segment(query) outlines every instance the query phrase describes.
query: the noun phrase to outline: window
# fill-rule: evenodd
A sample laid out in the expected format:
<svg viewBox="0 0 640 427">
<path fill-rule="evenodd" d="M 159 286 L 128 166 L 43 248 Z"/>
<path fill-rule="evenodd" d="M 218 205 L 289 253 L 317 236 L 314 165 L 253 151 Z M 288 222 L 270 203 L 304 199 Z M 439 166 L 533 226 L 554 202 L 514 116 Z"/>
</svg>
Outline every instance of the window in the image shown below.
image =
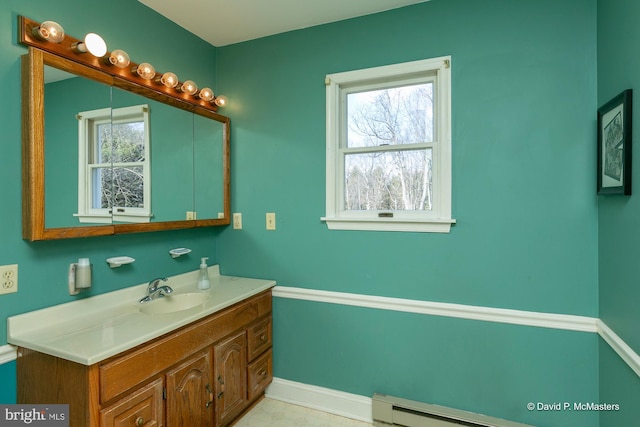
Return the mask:
<svg viewBox="0 0 640 427">
<path fill-rule="evenodd" d="M 326 217 L 322 218 L 330 229 L 437 232 L 449 232 L 451 224 L 456 222 L 451 217 L 451 157 L 450 56 L 425 60 L 327 75 L 326 81 L 327 135 Z"/>
<path fill-rule="evenodd" d="M 78 113 L 79 133 L 79 142 L 78 217 L 80 222 L 109 223 L 113 221 L 128 222 L 149 222 L 151 215 L 149 149 L 149 110 L 147 104 L 115 109 L 108 108 Z"/>
</svg>

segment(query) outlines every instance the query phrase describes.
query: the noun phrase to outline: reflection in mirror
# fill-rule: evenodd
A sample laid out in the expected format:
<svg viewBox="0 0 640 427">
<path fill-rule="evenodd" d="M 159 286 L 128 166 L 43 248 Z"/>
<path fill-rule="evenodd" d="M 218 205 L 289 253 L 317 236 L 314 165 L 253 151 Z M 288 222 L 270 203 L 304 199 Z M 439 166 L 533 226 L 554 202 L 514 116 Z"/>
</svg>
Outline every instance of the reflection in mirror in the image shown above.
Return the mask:
<svg viewBox="0 0 640 427">
<path fill-rule="evenodd" d="M 78 142 L 79 133 L 77 116 L 79 112 L 108 108 L 111 102 L 111 88 L 104 84 L 63 72 L 45 65 L 44 113 L 45 119 L 45 201 L 46 211 L 45 226 L 49 228 L 81 226 L 88 225 L 80 222 L 77 217 L 78 205 L 79 163 Z M 110 222 L 108 218 L 100 221 L 101 223 Z"/>
<path fill-rule="evenodd" d="M 223 184 L 224 178 L 224 169 L 219 166 L 223 164 L 223 152 L 224 128 L 222 123 L 194 114 L 193 148 L 194 164 L 194 209 L 199 219 L 219 218 L 220 213 L 224 217 L 224 196 L 220 189 L 224 188 Z"/>
</svg>

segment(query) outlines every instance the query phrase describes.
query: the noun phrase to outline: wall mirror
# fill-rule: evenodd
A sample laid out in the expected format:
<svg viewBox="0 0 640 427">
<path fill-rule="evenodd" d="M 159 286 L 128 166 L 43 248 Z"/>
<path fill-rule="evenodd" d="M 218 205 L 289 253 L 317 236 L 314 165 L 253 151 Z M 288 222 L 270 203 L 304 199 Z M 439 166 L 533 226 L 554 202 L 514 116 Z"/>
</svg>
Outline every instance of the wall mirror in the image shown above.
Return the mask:
<svg viewBox="0 0 640 427">
<path fill-rule="evenodd" d="M 35 47 L 29 47 L 29 53 L 22 58 L 23 78 L 23 237 L 33 241 L 222 225 L 228 225 L 230 221 L 229 119 L 208 108 L 182 101 L 180 97 L 154 90 Z"/>
</svg>

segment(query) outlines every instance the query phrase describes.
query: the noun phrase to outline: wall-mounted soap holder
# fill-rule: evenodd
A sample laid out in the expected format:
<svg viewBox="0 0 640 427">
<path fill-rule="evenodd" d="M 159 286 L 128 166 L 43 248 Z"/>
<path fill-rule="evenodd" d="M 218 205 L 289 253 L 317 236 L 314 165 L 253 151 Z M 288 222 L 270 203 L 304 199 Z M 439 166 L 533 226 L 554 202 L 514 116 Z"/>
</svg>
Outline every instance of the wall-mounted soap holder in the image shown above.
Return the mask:
<svg viewBox="0 0 640 427">
<path fill-rule="evenodd" d="M 171 249 L 169 252 L 172 258 L 177 258 L 180 256 L 187 254 L 191 252 L 191 249 L 185 248 L 174 248 L 176 249 Z"/>
<path fill-rule="evenodd" d="M 92 282 L 92 265 L 88 258 L 80 258 L 77 263 L 71 263 L 69 267 L 68 276 L 68 289 L 70 295 L 76 295 L 81 291 L 91 288 Z"/>
<path fill-rule="evenodd" d="M 120 257 L 116 257 L 108 258 L 106 261 L 109 265 L 112 268 L 116 268 L 121 266 L 121 265 L 133 263 L 136 259 L 126 256 L 118 256 Z"/>
</svg>

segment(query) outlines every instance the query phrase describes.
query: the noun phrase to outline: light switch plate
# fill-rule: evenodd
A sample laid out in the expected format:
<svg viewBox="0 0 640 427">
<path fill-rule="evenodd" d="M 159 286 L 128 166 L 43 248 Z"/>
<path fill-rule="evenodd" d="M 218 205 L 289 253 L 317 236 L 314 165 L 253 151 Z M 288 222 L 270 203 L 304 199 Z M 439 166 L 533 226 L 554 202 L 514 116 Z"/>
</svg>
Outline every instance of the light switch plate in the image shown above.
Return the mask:
<svg viewBox="0 0 640 427">
<path fill-rule="evenodd" d="M 233 216 L 233 228 L 236 229 L 242 229 L 242 214 L 240 213 L 234 213 Z"/>
<path fill-rule="evenodd" d="M 276 228 L 276 218 L 275 213 L 266 213 L 266 229 L 269 230 L 275 230 Z"/>
</svg>

